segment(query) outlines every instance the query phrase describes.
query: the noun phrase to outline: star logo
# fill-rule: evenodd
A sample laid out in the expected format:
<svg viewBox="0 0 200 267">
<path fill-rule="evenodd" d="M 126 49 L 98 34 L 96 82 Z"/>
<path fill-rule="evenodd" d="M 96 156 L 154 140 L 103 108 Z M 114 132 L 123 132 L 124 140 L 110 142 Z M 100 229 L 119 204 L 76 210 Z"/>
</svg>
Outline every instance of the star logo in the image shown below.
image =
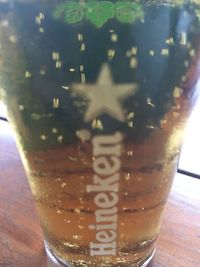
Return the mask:
<svg viewBox="0 0 200 267">
<path fill-rule="evenodd" d="M 117 85 L 113 83 L 111 72 L 109 66 L 106 64 L 102 66 L 100 74 L 98 78 L 97 83 L 93 84 L 72 84 L 72 90 L 82 97 L 88 100 L 88 106 L 86 110 L 84 120 L 88 122 L 94 119 L 101 114 L 105 113 L 114 118 L 120 121 L 125 121 L 125 117 L 124 112 L 121 105 L 121 101 L 125 99 L 129 96 L 135 94 L 137 87 L 137 85 L 133 83 L 131 84 L 123 84 Z"/>
</svg>

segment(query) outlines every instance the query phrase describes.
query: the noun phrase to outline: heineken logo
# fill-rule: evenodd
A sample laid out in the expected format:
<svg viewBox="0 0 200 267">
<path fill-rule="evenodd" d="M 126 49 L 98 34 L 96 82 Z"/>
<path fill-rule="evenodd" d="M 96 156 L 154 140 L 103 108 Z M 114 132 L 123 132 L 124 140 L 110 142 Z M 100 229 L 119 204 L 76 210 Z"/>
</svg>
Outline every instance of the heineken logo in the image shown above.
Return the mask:
<svg viewBox="0 0 200 267">
<path fill-rule="evenodd" d="M 110 1 L 97 1 L 91 0 L 93 1 L 82 2 L 66 1 L 56 6 L 53 12 L 54 19 L 59 19 L 63 20 L 66 24 L 73 24 L 81 22 L 84 19 L 88 21 L 98 28 L 102 27 L 103 25 L 111 19 L 115 19 L 121 23 L 132 23 L 139 19 L 142 20 L 144 16 L 144 11 L 143 13 L 142 4 L 128 1 L 118 1 L 114 3 Z"/>
<path fill-rule="evenodd" d="M 93 178 L 93 183 L 86 186 L 86 192 L 94 195 L 94 201 L 96 208 L 94 213 L 95 217 L 94 219 L 95 223 L 88 225 L 89 229 L 95 232 L 95 241 L 90 243 L 90 256 L 101 256 L 116 255 L 117 251 L 118 217 L 118 213 L 119 191 L 121 164 L 121 160 L 123 145 L 123 136 L 121 132 L 116 132 L 111 135 L 100 135 L 94 136 L 92 140 L 93 150 L 93 169 L 94 173 Z"/>
</svg>

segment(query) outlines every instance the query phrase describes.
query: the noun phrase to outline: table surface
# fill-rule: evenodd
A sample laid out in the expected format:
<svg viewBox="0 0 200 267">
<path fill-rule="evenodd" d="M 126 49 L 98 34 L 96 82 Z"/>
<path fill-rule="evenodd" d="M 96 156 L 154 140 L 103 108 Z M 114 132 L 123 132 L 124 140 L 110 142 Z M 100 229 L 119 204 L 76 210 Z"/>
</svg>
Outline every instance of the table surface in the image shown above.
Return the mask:
<svg viewBox="0 0 200 267">
<path fill-rule="evenodd" d="M 33 200 L 25 175 L 15 144 L 11 131 L 7 122 L 0 121 L 0 267 L 46 267 L 47 263 L 46 259 L 41 231 Z M 157 250 L 155 260 L 155 267 L 200 267 L 200 180 L 179 174 L 177 174 L 175 178 L 174 182 L 165 213 L 159 238 L 157 242 Z"/>
</svg>

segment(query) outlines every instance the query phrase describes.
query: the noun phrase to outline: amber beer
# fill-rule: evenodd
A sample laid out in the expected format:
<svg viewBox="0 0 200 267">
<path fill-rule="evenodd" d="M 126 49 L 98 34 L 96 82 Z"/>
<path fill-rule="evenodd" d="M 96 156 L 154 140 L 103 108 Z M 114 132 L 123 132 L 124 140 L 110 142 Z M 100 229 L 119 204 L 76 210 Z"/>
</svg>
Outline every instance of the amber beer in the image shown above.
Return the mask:
<svg viewBox="0 0 200 267">
<path fill-rule="evenodd" d="M 158 236 L 163 213 L 176 169 L 186 123 L 199 94 L 197 86 L 200 28 L 200 7 L 198 1 L 105 1 L 17 0 L 17 1 L 0 1 L 0 60 L 1 82 L 0 96 L 7 106 L 10 122 L 15 131 L 17 143 L 35 201 L 44 235 L 47 254 L 55 266 L 113 266 L 147 266 L 152 260 L 155 250 L 155 242 Z"/>
</svg>

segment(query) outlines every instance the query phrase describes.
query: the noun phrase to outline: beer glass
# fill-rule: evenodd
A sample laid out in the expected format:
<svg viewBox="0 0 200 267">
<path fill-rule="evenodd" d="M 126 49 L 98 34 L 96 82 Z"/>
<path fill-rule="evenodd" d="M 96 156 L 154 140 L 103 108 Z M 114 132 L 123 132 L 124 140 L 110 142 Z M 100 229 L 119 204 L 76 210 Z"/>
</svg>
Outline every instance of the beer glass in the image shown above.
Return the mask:
<svg viewBox="0 0 200 267">
<path fill-rule="evenodd" d="M 18 147 L 35 201 L 44 235 L 47 254 L 59 266 L 85 266 L 90 267 L 147 266 L 152 259 L 164 209 L 176 169 L 186 123 L 199 94 L 197 84 L 199 67 L 200 11 L 200 2 L 196 0 L 175 0 L 107 1 L 29 0 L 0 0 L 0 50 L 1 98 L 7 106 L 9 120 L 14 130 Z"/>
</svg>

